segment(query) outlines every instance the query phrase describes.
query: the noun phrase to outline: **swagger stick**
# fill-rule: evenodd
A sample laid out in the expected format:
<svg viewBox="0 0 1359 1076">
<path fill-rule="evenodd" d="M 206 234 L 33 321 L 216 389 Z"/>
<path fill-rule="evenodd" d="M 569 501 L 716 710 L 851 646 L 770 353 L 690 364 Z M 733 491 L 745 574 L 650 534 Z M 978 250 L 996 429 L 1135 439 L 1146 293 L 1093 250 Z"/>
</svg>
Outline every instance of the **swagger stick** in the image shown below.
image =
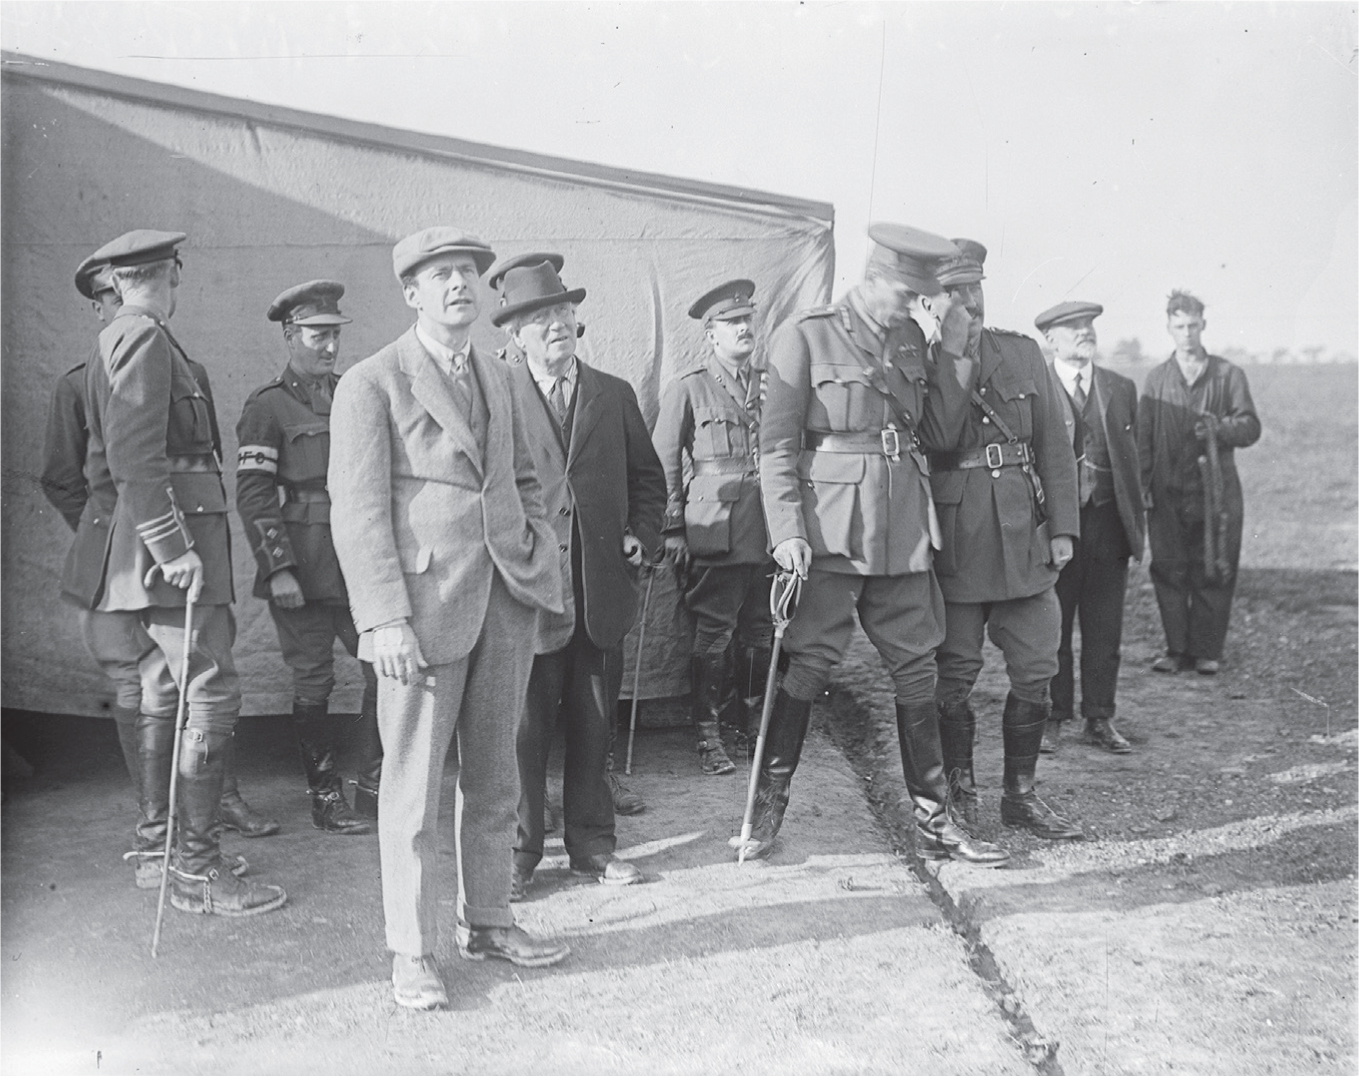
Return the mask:
<svg viewBox="0 0 1359 1076">
<path fill-rule="evenodd" d="M 186 597 L 183 647 L 179 681 L 179 693 L 172 750 L 167 827 L 156 916 L 151 949 L 152 958 L 156 957 L 161 931 L 169 876 L 175 826 L 178 811 L 177 794 L 179 759 L 182 736 L 187 718 L 187 702 L 190 656 L 193 645 L 193 623 L 195 603 L 198 595 L 196 586 L 191 586 Z"/>
<path fill-rule="evenodd" d="M 650 602 L 655 575 L 655 567 L 649 564 L 645 567 L 649 576 L 642 607 L 641 622 L 639 627 L 638 644 L 635 659 L 634 681 L 632 694 L 629 736 L 625 768 L 625 775 L 631 776 L 632 759 L 638 711 L 640 682 L 644 643 Z"/>
</svg>

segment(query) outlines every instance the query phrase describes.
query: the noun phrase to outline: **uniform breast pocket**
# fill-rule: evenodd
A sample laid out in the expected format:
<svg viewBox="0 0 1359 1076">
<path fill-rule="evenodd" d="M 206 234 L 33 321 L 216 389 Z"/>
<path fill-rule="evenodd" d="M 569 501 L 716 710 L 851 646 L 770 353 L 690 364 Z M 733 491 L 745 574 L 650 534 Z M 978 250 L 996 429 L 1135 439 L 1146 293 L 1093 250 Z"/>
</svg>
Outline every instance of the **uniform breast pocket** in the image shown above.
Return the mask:
<svg viewBox="0 0 1359 1076">
<path fill-rule="evenodd" d="M 726 475 L 696 475 L 688 487 L 685 511 L 686 539 L 691 554 L 698 556 L 720 556 L 731 550 L 731 517 L 734 505 L 740 498 L 743 476 L 739 474 Z"/>
<path fill-rule="evenodd" d="M 827 364 L 810 364 L 809 375 L 815 402 L 808 415 L 809 425 L 814 427 L 823 423 L 829 430 L 840 432 L 880 427 L 881 405 L 866 372 L 862 368 Z M 824 411 L 824 417 L 817 415 L 817 407 Z"/>
<path fill-rule="evenodd" d="M 695 434 L 694 455 L 697 459 L 726 458 L 741 451 L 741 428 L 737 417 L 718 408 L 708 407 L 694 407 Z"/>
<path fill-rule="evenodd" d="M 296 481 L 326 476 L 329 451 L 329 424 L 321 420 L 283 425 L 285 440 L 284 453 L 280 461 L 280 476 Z"/>
<path fill-rule="evenodd" d="M 861 455 L 814 452 L 808 454 L 804 492 L 804 519 L 813 553 L 819 555 L 836 555 L 855 560 L 863 556 L 863 515 L 860 497 L 866 470 L 865 458 Z"/>
<path fill-rule="evenodd" d="M 167 429 L 167 449 L 171 455 L 205 454 L 213 450 L 211 424 L 207 400 L 192 377 L 173 378 L 171 385 L 171 403 Z"/>
<path fill-rule="evenodd" d="M 1033 414 L 1033 401 L 1036 394 L 1036 385 L 1031 379 L 1005 383 L 995 383 L 995 397 L 992 404 L 1010 428 L 1012 433 L 1021 440 L 1027 440 L 1032 437 L 1034 427 Z"/>
</svg>

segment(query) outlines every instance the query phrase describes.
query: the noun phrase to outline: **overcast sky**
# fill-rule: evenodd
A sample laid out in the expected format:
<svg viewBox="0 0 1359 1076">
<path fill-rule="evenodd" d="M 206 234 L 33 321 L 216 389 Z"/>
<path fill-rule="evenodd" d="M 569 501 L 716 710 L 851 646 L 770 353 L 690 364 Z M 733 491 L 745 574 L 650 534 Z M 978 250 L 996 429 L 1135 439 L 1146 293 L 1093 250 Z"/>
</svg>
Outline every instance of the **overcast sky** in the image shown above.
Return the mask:
<svg viewBox="0 0 1359 1076">
<path fill-rule="evenodd" d="M 1162 310 L 1169 289 L 1187 286 L 1208 302 L 1209 348 L 1303 346 L 1358 351 L 1356 5 L 1352 3 L 405 3 L 6 3 L 0 5 L 0 45 L 32 56 L 301 109 L 510 147 L 829 201 L 836 209 L 838 292 L 860 273 L 870 219 L 892 219 L 986 244 L 988 323 L 1030 332 L 1036 312 L 1068 297 L 1101 302 L 1101 344 L 1136 335 L 1153 356 L 1169 353 Z"/>
</svg>

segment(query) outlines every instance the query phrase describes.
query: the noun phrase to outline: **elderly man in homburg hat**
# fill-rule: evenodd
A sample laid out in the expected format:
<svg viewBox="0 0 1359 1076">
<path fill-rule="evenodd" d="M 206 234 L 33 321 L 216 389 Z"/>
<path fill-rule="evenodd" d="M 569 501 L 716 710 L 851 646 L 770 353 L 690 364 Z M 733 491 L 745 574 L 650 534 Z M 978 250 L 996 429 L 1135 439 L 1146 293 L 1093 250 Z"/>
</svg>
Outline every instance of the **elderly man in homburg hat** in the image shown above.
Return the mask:
<svg viewBox="0 0 1359 1076">
<path fill-rule="evenodd" d="M 339 834 L 370 833 L 376 816 L 382 751 L 377 728 L 377 683 L 371 663 L 362 662 L 365 685 L 356 729 L 360 759 L 355 795 L 356 815 L 345 800 L 336 764 L 338 720 L 328 713 L 328 701 L 334 685 L 334 645 L 337 638 L 351 655 L 356 655 L 358 639 L 348 605 L 347 592 L 331 538 L 330 500 L 326 485 L 330 438 L 329 429 L 342 325 L 351 323 L 338 309 L 344 286 L 336 281 L 316 280 L 284 290 L 267 309 L 266 318 L 281 324 L 288 361 L 282 373 L 248 397 L 238 424 L 237 507 L 257 566 L 254 595 L 268 601 L 284 660 L 293 674 L 293 717 L 316 829 Z"/>
<path fill-rule="evenodd" d="M 1136 438 L 1137 390 L 1132 380 L 1096 364 L 1097 342 L 1094 321 L 1104 310 L 1094 302 L 1064 301 L 1039 314 L 1034 321 L 1053 351 L 1052 368 L 1065 392 L 1063 416 L 1077 461 L 1080 532 L 1070 561 L 1062 569 L 1055 588 L 1063 616 L 1056 674 L 1051 683 L 1052 710 L 1043 741 L 1044 754 L 1058 751 L 1063 723 L 1074 715 L 1073 627 L 1078 614 L 1081 627 L 1080 686 L 1085 742 L 1117 754 L 1127 754 L 1132 747 L 1113 725 L 1129 557 L 1141 557 L 1145 528 Z"/>
<path fill-rule="evenodd" d="M 393 269 L 417 323 L 394 342 L 351 368 L 339 381 L 332 404 L 329 485 L 333 541 L 348 587 L 361 658 L 372 661 L 379 674 L 378 717 L 384 754 L 378 821 L 387 945 L 393 953 L 393 984 L 396 1003 L 421 1010 L 442 1007 L 449 1002 L 434 956 L 438 932 L 440 850 L 437 825 L 444 760 L 455 735 L 459 760 L 455 838 L 459 884 L 457 946 L 465 959 L 500 958 L 522 966 L 544 966 L 564 959 L 568 946 L 534 938 L 515 925 L 510 903 L 511 859 L 520 789 L 515 740 L 533 661 L 535 624 L 540 611 L 560 613 L 562 589 L 556 537 L 548 520 L 507 368 L 472 345 L 470 333 L 479 313 L 478 277 L 495 261 L 491 248 L 454 227 L 432 227 L 408 236 L 393 248 Z"/>
<path fill-rule="evenodd" d="M 551 258 L 535 264 L 510 268 L 504 275 L 493 324 L 506 328 L 524 359 L 507 368 L 556 538 L 562 578 L 562 612 L 539 615 L 532 671 L 517 748 L 522 788 L 514 853 L 514 900 L 523 898 L 542 855 L 546 764 L 553 731 L 560 721 L 565 741 L 563 784 L 564 841 L 572 872 L 611 886 L 640 882 L 639 868 L 616 857 L 615 809 L 606 772 L 622 675 L 622 641 L 637 613 L 636 569 L 661 548 L 660 526 L 665 502 L 664 476 L 631 385 L 582 362 L 576 354 L 577 328 L 575 309 L 587 291 L 565 288 Z"/>
<path fill-rule="evenodd" d="M 967 317 L 940 295 L 932 270 L 952 249 L 947 240 L 903 225 L 875 224 L 868 230 L 873 244 L 863 280 L 836 304 L 803 311 L 777 330 L 770 347 L 767 397 L 760 427 L 760 472 L 766 516 L 776 562 L 805 578 L 799 607 L 784 638 L 790 664 L 773 705 L 759 780 L 750 855 L 767 855 L 781 824 L 815 700 L 849 644 L 855 616 L 878 650 L 895 685 L 897 723 L 905 782 L 913 804 L 920 855 L 992 866 L 1008 859 L 1008 852 L 972 837 L 952 820 L 947 801 L 935 702 L 935 647 L 943 636 L 943 600 L 932 568 L 935 522 L 924 452 L 953 447 L 962 421 L 972 364 L 965 356 Z M 920 295 L 936 297 L 942 324 L 941 347 L 931 350 L 909 310 Z"/>
<path fill-rule="evenodd" d="M 140 808 L 137 857 L 151 860 L 166 837 L 178 691 L 186 692 L 187 722 L 178 762 L 180 796 L 170 898 L 174 907 L 190 912 L 234 916 L 256 915 L 282 906 L 287 896 L 280 887 L 239 880 L 231 873 L 241 865 L 221 857 L 217 826 L 224 774 L 242 699 L 232 654 L 235 626 L 226 498 L 217 453 L 217 426 L 212 404 L 167 323 L 176 308 L 184 234 L 141 230 L 122 235 L 94 255 L 109 265 L 122 306 L 99 338 L 99 355 L 87 365 L 85 387 L 89 439 L 85 472 L 90 491 L 63 574 L 63 595 L 95 613 L 135 613 L 153 646 L 141 657 L 141 711 L 136 721 Z M 190 592 L 198 596 L 192 639 L 185 637 L 185 603 Z M 189 682 L 176 686 L 185 647 L 189 649 Z"/>
<path fill-rule="evenodd" d="M 1010 685 L 1002 720 L 1005 761 L 1001 821 L 1049 839 L 1080 838 L 1081 829 L 1044 804 L 1035 791 L 1036 764 L 1051 704 L 1048 685 L 1056 670 L 1062 617 L 1054 586 L 1079 532 L 1075 458 L 1063 419 L 1065 403 L 1036 343 L 1024 335 L 984 327 L 983 265 L 987 249 L 973 240 L 956 239 L 956 249 L 937 274 L 955 303 L 969 314 L 969 354 L 980 363 L 958 448 L 931 453 L 932 486 L 942 528 L 942 548 L 935 564 L 946 605 L 946 634 L 938 650 L 940 726 L 951 790 L 969 824 L 975 823 L 979 812 L 972 760 L 976 718 L 968 699 L 983 665 L 983 635 L 987 632 L 1004 654 Z"/>
<path fill-rule="evenodd" d="M 681 582 L 684 602 L 696 620 L 691 667 L 692 712 L 702 773 L 713 775 L 729 774 L 735 769 L 722 744 L 721 727 L 724 723 L 746 732 L 736 712 L 763 691 L 770 657 L 771 633 L 769 590 L 773 569 L 760 494 L 758 470 L 758 437 L 765 362 L 753 358 L 756 349 L 754 283 L 737 278 L 709 290 L 688 309 L 689 316 L 702 323 L 711 352 L 704 363 L 680 374 L 664 391 L 653 439 L 666 473 L 669 498 L 665 521 L 665 545 Z"/>
</svg>

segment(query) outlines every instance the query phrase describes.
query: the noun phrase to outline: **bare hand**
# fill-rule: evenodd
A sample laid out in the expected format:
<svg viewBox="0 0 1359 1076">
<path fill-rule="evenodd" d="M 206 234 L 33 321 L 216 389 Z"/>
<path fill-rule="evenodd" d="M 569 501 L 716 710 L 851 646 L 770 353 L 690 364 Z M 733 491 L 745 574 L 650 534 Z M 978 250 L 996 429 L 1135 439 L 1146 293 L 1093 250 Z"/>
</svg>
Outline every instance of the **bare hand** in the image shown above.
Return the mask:
<svg viewBox="0 0 1359 1076">
<path fill-rule="evenodd" d="M 1219 424 L 1217 417 L 1210 413 L 1203 413 L 1197 417 L 1194 430 L 1197 440 L 1205 441 L 1216 437 Z"/>
<path fill-rule="evenodd" d="M 794 573 L 801 579 L 806 579 L 811 565 L 812 551 L 808 542 L 804 538 L 793 537 L 780 542 L 773 551 L 774 560 L 783 569 Z"/>
<path fill-rule="evenodd" d="M 281 608 L 291 609 L 300 608 L 306 602 L 297 577 L 290 569 L 282 569 L 268 578 L 272 602 Z"/>
<path fill-rule="evenodd" d="M 955 355 L 963 356 L 971 354 L 970 348 L 973 340 L 972 318 L 963 303 L 955 301 L 945 293 L 930 299 L 931 310 L 939 321 L 940 342 L 943 349 Z M 976 331 L 979 339 L 980 325 Z"/>
<path fill-rule="evenodd" d="M 427 668 L 417 637 L 407 622 L 376 629 L 373 634 L 373 665 L 380 676 L 397 679 L 404 685 L 409 685 L 420 678 L 422 669 Z"/>
<path fill-rule="evenodd" d="M 672 562 L 677 573 L 682 574 L 687 571 L 691 558 L 686 539 L 683 535 L 668 535 L 664 540 L 666 558 Z"/>
<path fill-rule="evenodd" d="M 622 552 L 625 559 L 631 566 L 640 568 L 643 560 L 643 548 L 641 542 L 633 535 L 627 534 L 623 536 L 622 547 Z"/>
<path fill-rule="evenodd" d="M 1074 546 L 1072 538 L 1066 535 L 1060 535 L 1050 539 L 1050 563 L 1060 572 L 1072 558 L 1074 551 Z"/>
<path fill-rule="evenodd" d="M 166 582 L 180 589 L 188 589 L 191 600 L 196 601 L 201 592 L 203 584 L 203 564 L 200 556 L 193 548 L 177 557 L 160 565 L 155 565 L 147 572 L 143 582 L 148 589 L 151 585 L 156 571 L 160 571 Z"/>
</svg>

